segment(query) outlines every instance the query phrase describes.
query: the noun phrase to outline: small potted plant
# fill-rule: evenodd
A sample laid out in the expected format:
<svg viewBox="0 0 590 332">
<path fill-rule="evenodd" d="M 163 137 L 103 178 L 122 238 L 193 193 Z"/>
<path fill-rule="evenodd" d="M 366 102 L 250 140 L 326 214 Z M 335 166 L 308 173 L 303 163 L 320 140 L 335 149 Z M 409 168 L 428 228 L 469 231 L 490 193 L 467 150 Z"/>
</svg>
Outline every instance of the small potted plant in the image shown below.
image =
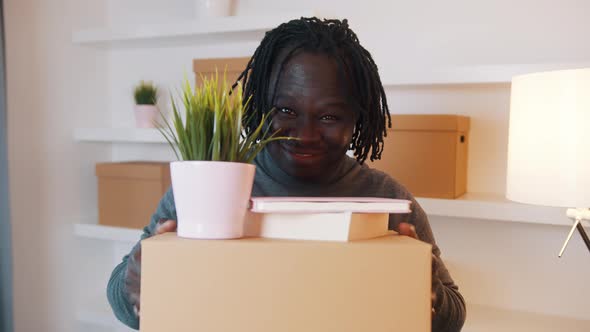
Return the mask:
<svg viewBox="0 0 590 332">
<path fill-rule="evenodd" d="M 140 81 L 140 83 L 135 87 L 134 92 L 135 107 L 134 108 L 136 126 L 140 128 L 152 128 L 156 127 L 156 122 L 159 112 L 157 105 L 157 88 L 152 82 Z"/>
<path fill-rule="evenodd" d="M 197 18 L 212 18 L 230 16 L 232 15 L 232 11 L 234 7 L 234 0 L 195 0 L 195 11 Z"/>
<path fill-rule="evenodd" d="M 195 90 L 186 79 L 183 85 L 181 95 L 183 111 L 172 98 L 172 120 L 163 119 L 159 128 L 175 152 L 179 161 L 171 162 L 171 179 L 178 221 L 177 232 L 182 237 L 204 239 L 219 239 L 238 238 L 243 236 L 244 220 L 247 211 L 255 173 L 255 166 L 251 163 L 256 155 L 271 141 L 290 138 L 277 136 L 269 132 L 268 115 L 263 116 L 260 125 L 252 132 L 246 133 L 243 129 L 248 120 L 243 117 L 245 107 L 243 103 L 242 88 L 240 84 L 230 97 L 225 78 L 220 86 L 217 75 L 212 79 L 202 78 L 202 85 Z"/>
</svg>

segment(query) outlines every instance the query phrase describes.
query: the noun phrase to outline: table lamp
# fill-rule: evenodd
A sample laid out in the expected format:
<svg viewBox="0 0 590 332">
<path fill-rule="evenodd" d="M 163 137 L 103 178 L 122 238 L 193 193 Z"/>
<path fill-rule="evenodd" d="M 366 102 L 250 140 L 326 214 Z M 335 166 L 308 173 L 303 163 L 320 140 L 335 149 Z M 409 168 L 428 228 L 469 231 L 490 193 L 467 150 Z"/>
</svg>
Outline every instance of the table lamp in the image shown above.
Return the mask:
<svg viewBox="0 0 590 332">
<path fill-rule="evenodd" d="M 566 215 L 574 221 L 559 254 L 560 258 L 576 228 L 590 251 L 590 240 L 583 227 L 582 220 L 590 220 L 590 68 L 535 73 L 517 76 L 512 79 L 510 111 L 506 198 L 510 200 L 523 203 L 567 208 Z"/>
</svg>

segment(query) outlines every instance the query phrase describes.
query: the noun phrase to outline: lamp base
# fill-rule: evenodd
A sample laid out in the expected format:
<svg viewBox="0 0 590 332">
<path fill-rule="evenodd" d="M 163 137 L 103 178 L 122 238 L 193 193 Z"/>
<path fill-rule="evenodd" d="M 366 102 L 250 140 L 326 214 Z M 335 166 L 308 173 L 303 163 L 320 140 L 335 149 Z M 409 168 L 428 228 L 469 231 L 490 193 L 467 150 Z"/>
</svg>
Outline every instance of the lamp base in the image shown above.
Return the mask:
<svg viewBox="0 0 590 332">
<path fill-rule="evenodd" d="M 590 220 L 590 209 L 586 208 L 579 208 L 575 209 L 571 208 L 566 211 L 566 214 L 569 218 L 574 219 L 574 224 L 570 230 L 566 239 L 559 253 L 558 257 L 562 256 L 572 236 L 574 231 L 577 229 L 581 236 L 589 251 L 590 251 L 590 239 L 584 229 L 582 224 L 582 220 Z"/>
</svg>

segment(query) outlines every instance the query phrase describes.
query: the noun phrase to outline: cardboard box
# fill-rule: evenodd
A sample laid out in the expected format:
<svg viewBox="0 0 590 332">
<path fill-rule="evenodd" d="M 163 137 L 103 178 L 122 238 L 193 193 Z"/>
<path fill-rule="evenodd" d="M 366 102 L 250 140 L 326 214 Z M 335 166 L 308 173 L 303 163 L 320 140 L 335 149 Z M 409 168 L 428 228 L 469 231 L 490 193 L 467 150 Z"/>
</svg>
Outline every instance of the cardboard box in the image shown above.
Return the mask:
<svg viewBox="0 0 590 332">
<path fill-rule="evenodd" d="M 470 122 L 468 117 L 452 115 L 392 115 L 392 128 L 388 131 L 381 160 L 373 162 L 367 161 L 369 166 L 386 172 L 403 185 L 416 196 L 422 197 L 445 198 L 456 198 L 466 193 L 467 185 L 467 170 L 469 131 Z"/>
<path fill-rule="evenodd" d="M 304 241 L 247 238 L 236 240 L 195 240 L 179 238 L 173 233 L 168 233 L 142 241 L 142 267 L 140 327 L 143 332 L 179 331 L 304 332 L 410 331 L 415 332 L 431 332 L 431 245 L 404 236 L 387 236 L 376 239 L 354 242 Z"/>
<path fill-rule="evenodd" d="M 250 57 L 242 57 L 240 58 L 220 58 L 198 59 L 193 59 L 193 70 L 195 75 L 197 86 L 201 84 L 201 76 L 209 78 L 214 77 L 217 69 L 220 81 L 223 78 L 224 70 L 226 71 L 228 87 L 231 87 L 241 73 L 245 70 Z"/>
<path fill-rule="evenodd" d="M 96 165 L 96 174 L 98 178 L 98 194 L 99 224 L 104 225 L 140 229 L 147 225 L 160 200 L 171 184 L 169 162 L 121 162 L 119 163 L 100 163 Z"/>
</svg>

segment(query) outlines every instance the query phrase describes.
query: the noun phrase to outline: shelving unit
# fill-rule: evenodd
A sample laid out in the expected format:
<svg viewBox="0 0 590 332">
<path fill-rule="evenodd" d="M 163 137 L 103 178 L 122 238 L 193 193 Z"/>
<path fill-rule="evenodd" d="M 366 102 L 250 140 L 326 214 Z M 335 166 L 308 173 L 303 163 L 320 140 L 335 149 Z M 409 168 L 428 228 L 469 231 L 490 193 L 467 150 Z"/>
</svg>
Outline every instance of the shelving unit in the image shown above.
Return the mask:
<svg viewBox="0 0 590 332">
<path fill-rule="evenodd" d="M 513 222 L 521 222 L 535 224 L 570 226 L 571 222 L 565 216 L 565 209 L 523 204 L 509 201 L 499 194 L 475 193 L 470 193 L 458 199 L 417 198 L 420 204 L 429 215 L 460 218 L 467 218 Z M 74 139 L 80 142 L 131 143 L 144 144 L 155 143 L 167 143 L 157 129 L 117 128 L 82 128 L 75 131 Z"/>
<path fill-rule="evenodd" d="M 470 193 L 458 199 L 417 198 L 420 204 L 429 215 L 459 218 L 467 218 L 513 222 L 519 222 L 535 224 L 550 225 L 571 226 L 571 221 L 565 217 L 565 208 L 559 208 L 529 205 L 509 201 L 499 194 L 477 193 Z M 74 140 L 81 142 L 126 143 L 148 144 L 153 143 L 167 143 L 157 129 L 117 128 L 83 128 L 76 130 Z"/>
<path fill-rule="evenodd" d="M 454 66 L 424 67 L 414 68 L 411 66 L 390 69 L 386 68 L 380 70 L 383 86 L 433 85 L 472 84 L 483 84 L 510 83 L 513 77 L 519 75 L 536 72 L 590 67 L 590 62 L 579 62 L 581 63 L 557 64 L 504 64 L 490 65 L 468 66 Z"/>
<path fill-rule="evenodd" d="M 168 143 L 162 135 L 157 129 L 147 128 L 78 128 L 74 134 L 74 140 L 80 142 L 92 142 L 115 143 Z"/>
<path fill-rule="evenodd" d="M 265 32 L 294 17 L 311 16 L 316 15 L 311 10 L 295 13 L 277 13 L 270 16 L 238 16 L 193 20 L 170 23 L 133 25 L 78 30 L 72 33 L 72 42 L 79 45 L 97 47 L 141 46 L 161 42 L 166 42 L 211 41 L 222 38 L 226 41 L 236 40 L 245 41 L 257 41 L 261 39 Z M 513 76 L 534 72 L 577 68 L 590 67 L 590 62 L 580 62 L 580 63 L 500 64 L 464 66 L 454 66 L 448 65 L 425 67 L 414 67 L 405 65 L 395 68 L 381 68 L 381 78 L 384 86 L 417 85 L 472 84 L 510 83 Z"/>
<path fill-rule="evenodd" d="M 313 16 L 312 12 L 295 12 L 291 13 L 277 13 L 270 16 L 236 16 L 216 18 L 210 18 L 162 24 L 145 24 L 81 30 L 72 33 L 72 43 L 87 46 L 116 46 L 127 45 L 131 43 L 150 42 L 166 40 L 187 40 L 201 39 L 208 40 L 213 36 L 219 38 L 222 34 L 224 39 L 235 37 L 248 40 L 258 40 L 263 36 L 264 32 L 273 28 L 284 22 L 296 17 L 307 16 Z"/>
<path fill-rule="evenodd" d="M 74 225 L 74 232 L 76 236 L 100 240 L 104 240 L 124 242 L 135 243 L 139 240 L 143 230 L 107 226 L 95 224 L 86 224 L 78 223 Z"/>
</svg>

